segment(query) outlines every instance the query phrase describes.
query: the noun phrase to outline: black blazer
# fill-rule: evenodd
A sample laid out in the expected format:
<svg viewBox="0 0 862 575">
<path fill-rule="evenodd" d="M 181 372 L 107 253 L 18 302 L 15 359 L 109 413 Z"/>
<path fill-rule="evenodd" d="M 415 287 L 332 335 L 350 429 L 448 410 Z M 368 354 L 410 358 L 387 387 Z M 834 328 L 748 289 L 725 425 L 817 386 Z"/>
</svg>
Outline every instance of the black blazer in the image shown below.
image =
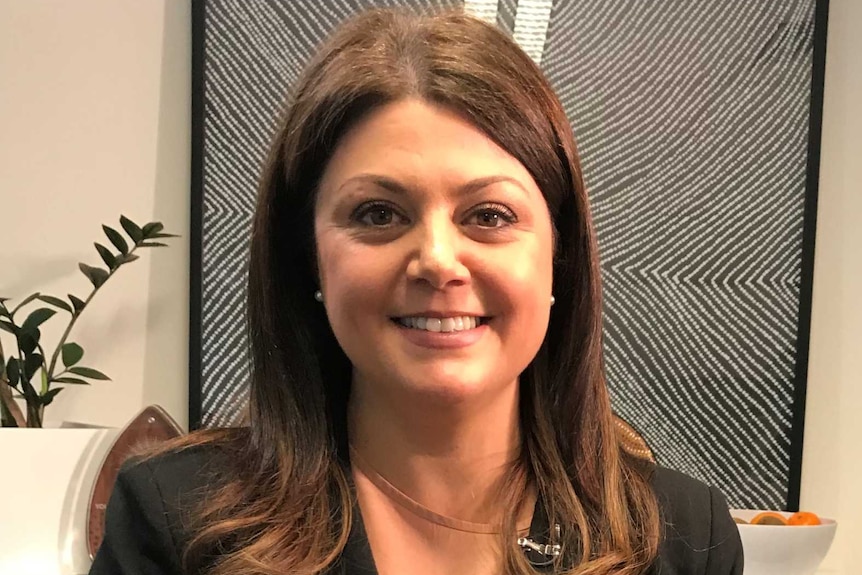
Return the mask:
<svg viewBox="0 0 862 575">
<path fill-rule="evenodd" d="M 105 537 L 90 571 L 90 575 L 183 575 L 180 558 L 188 533 L 183 527 L 185 514 L 206 491 L 218 466 L 214 446 L 187 450 L 128 465 L 120 473 L 107 508 Z M 737 528 L 730 516 L 723 496 L 716 490 L 677 472 L 656 466 L 652 480 L 664 519 L 665 532 L 657 561 L 649 571 L 650 575 L 741 575 L 743 566 L 742 548 Z M 349 539 L 340 559 L 328 572 L 332 575 L 377 575 L 357 505 Z M 546 542 L 547 520 L 541 505 L 537 504 L 529 536 L 539 543 Z"/>
</svg>

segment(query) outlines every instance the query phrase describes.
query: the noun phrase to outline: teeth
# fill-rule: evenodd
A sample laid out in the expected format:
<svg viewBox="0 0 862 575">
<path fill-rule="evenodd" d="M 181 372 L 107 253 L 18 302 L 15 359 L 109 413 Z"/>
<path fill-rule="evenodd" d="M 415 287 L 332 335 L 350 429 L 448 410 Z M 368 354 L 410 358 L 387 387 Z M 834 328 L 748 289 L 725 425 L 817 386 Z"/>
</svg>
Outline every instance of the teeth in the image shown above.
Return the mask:
<svg viewBox="0 0 862 575">
<path fill-rule="evenodd" d="M 453 332 L 473 329 L 482 323 L 479 318 L 472 316 L 459 316 L 461 317 L 439 318 L 411 317 L 399 318 L 398 322 L 405 327 L 435 332 Z"/>
</svg>

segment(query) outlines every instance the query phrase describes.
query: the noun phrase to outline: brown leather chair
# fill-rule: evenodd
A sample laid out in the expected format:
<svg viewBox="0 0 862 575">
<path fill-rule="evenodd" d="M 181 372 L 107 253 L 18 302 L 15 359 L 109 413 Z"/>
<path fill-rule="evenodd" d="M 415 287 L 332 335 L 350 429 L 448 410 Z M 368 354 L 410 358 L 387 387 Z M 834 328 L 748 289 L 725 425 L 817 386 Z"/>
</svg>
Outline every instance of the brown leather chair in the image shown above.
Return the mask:
<svg viewBox="0 0 862 575">
<path fill-rule="evenodd" d="M 641 434 L 627 422 L 619 416 L 614 415 L 615 425 L 622 449 L 628 454 L 656 463 L 654 454 L 651 448 Z"/>
</svg>

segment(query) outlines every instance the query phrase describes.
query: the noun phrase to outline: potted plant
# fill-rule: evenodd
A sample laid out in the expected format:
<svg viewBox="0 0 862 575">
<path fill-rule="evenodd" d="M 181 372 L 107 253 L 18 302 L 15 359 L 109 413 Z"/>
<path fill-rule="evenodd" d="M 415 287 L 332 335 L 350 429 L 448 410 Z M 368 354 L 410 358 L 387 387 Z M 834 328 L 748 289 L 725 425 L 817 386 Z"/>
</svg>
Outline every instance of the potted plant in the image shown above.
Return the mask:
<svg viewBox="0 0 862 575">
<path fill-rule="evenodd" d="M 25 298 L 12 308 L 9 298 L 0 297 L 0 329 L 12 335 L 13 345 L 5 350 L 0 340 L 0 424 L 4 427 L 42 427 L 44 410 L 67 385 L 88 385 L 94 380 L 109 380 L 108 376 L 93 368 L 82 365 L 84 351 L 80 345 L 68 339 L 78 319 L 104 284 L 123 266 L 140 258 L 135 252 L 139 249 L 167 246 L 159 240 L 178 236 L 164 232 L 162 222 L 151 222 L 141 227 L 126 217 L 121 215 L 120 223 L 130 242 L 115 228 L 103 225 L 103 230 L 115 251 L 95 241 L 95 247 L 105 267 L 96 266 L 80 263 L 79 268 L 92 284 L 92 291 L 84 299 L 68 293 L 68 300 L 37 292 Z M 60 312 L 68 313 L 68 324 L 50 356 L 46 354 L 41 338 L 40 326 Z M 24 411 L 17 403 L 21 398 L 24 402 Z M 29 307 L 30 311 L 24 317 L 25 309 Z"/>
<path fill-rule="evenodd" d="M 70 385 L 88 385 L 94 381 L 109 379 L 107 375 L 83 363 L 84 349 L 70 338 L 73 328 L 96 294 L 120 268 L 138 259 L 138 249 L 166 246 L 162 240 L 176 236 L 164 232 L 160 221 L 140 226 L 122 215 L 119 222 L 125 235 L 115 228 L 102 226 L 109 242 L 94 243 L 103 265 L 96 266 L 80 263 L 79 268 L 93 286 L 85 298 L 70 294 L 64 299 L 38 292 L 23 298 L 15 305 L 7 298 L 0 298 L 0 422 L 0 451 L 3 467 L 13 474 L 17 485 L 38 485 L 38 498 L 6 496 L 0 506 L 0 540 L 4 549 L 0 556 L 0 573 L 37 573 L 49 575 L 87 572 L 89 565 L 87 540 L 94 535 L 87 530 L 90 499 L 101 464 L 121 430 L 104 428 L 52 429 L 9 429 L 11 428 L 42 428 L 44 411 L 64 388 Z M 40 328 L 45 322 L 65 316 L 68 324 L 52 350 L 42 341 Z"/>
</svg>

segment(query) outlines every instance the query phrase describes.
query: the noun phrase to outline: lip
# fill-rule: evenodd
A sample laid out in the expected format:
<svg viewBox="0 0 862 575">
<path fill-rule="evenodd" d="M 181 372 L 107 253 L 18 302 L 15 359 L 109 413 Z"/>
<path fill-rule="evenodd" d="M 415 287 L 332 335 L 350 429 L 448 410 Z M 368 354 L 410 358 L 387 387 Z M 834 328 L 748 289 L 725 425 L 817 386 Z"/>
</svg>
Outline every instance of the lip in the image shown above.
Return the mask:
<svg viewBox="0 0 862 575">
<path fill-rule="evenodd" d="M 413 313 L 401 314 L 392 317 L 393 319 L 398 318 L 418 317 L 437 318 L 465 317 L 465 316 L 481 318 L 485 318 L 488 317 L 478 313 L 454 310 L 438 311 L 425 310 Z"/>
<path fill-rule="evenodd" d="M 431 349 L 458 349 L 468 347 L 478 342 L 488 330 L 488 324 L 484 323 L 473 329 L 449 332 L 437 332 L 405 327 L 393 319 L 392 324 L 397 328 L 407 341 L 416 346 Z M 444 315 L 418 316 L 400 316 L 403 317 L 452 317 Z"/>
</svg>

